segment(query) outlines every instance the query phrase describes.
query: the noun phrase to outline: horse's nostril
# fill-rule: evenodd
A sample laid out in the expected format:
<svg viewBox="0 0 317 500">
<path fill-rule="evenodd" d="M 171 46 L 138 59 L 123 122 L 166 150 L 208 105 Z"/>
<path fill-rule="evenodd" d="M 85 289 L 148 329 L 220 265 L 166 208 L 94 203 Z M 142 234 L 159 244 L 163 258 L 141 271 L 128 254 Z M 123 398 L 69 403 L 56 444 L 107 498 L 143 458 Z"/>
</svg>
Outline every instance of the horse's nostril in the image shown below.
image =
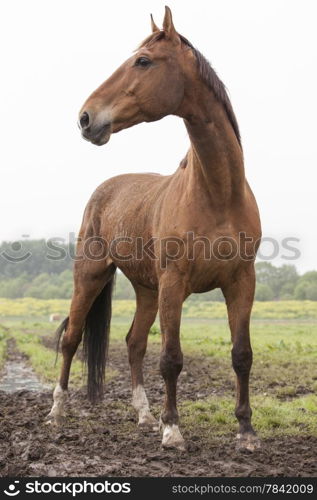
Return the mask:
<svg viewBox="0 0 317 500">
<path fill-rule="evenodd" d="M 87 112 L 83 112 L 81 116 L 80 117 L 80 125 L 82 129 L 87 129 L 89 125 L 89 116 Z"/>
</svg>

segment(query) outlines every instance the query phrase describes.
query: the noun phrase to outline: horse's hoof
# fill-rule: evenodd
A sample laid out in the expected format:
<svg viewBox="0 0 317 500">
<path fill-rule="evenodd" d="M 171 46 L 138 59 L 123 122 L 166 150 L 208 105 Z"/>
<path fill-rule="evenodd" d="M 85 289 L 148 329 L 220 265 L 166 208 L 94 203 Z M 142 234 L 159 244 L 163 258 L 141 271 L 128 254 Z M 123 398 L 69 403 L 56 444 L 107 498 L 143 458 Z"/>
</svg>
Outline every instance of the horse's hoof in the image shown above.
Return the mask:
<svg viewBox="0 0 317 500">
<path fill-rule="evenodd" d="M 66 415 L 56 415 L 49 413 L 51 414 L 48 414 L 44 422 L 45 425 L 57 426 L 57 427 L 62 425 L 65 423 L 66 419 Z"/>
<path fill-rule="evenodd" d="M 237 450 L 244 451 L 253 452 L 261 447 L 261 443 L 259 439 L 256 435 L 257 434 L 249 433 L 239 434 L 241 433 L 237 434 Z"/>
<path fill-rule="evenodd" d="M 181 434 L 177 425 L 173 424 L 174 425 L 163 425 L 164 430 L 163 431 L 162 447 L 165 449 L 177 449 L 181 451 L 186 451 L 186 447 L 185 442 Z"/>
<path fill-rule="evenodd" d="M 150 431 L 159 431 L 159 423 L 151 413 L 146 413 L 146 414 L 139 418 L 138 426 L 141 430 Z"/>
</svg>

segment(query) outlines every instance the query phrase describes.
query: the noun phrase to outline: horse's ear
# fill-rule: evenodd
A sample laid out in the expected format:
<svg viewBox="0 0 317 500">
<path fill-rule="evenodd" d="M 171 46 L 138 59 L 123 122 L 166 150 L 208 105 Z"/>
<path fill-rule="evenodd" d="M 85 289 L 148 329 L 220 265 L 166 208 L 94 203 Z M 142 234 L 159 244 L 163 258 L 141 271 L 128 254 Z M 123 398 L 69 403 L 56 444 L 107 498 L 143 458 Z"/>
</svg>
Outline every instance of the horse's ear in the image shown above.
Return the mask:
<svg viewBox="0 0 317 500">
<path fill-rule="evenodd" d="M 172 13 L 169 7 L 165 5 L 165 14 L 163 24 L 163 29 L 167 38 L 177 43 L 180 43 L 180 39 L 175 29 L 172 18 Z"/>
<path fill-rule="evenodd" d="M 155 32 L 161 31 L 160 30 L 156 24 L 155 24 L 152 14 L 150 15 L 151 19 L 151 25 L 153 34 Z"/>
</svg>

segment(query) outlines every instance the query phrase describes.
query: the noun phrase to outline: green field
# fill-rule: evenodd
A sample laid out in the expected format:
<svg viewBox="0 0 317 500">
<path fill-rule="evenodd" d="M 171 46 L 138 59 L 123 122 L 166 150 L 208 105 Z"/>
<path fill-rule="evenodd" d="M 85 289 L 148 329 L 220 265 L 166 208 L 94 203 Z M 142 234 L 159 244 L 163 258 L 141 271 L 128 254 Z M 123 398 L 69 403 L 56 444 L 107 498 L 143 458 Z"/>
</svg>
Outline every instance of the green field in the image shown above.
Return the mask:
<svg viewBox="0 0 317 500">
<path fill-rule="evenodd" d="M 254 411 L 254 423 L 263 438 L 275 435 L 317 435 L 317 319 L 316 302 L 290 302 L 255 303 L 251 332 L 254 355 L 251 382 L 252 406 Z M 210 437 L 210 427 L 215 435 L 226 434 L 236 429 L 234 413 L 234 375 L 231 367 L 230 354 L 231 346 L 229 329 L 225 317 L 225 306 L 220 303 L 185 304 L 185 305 L 181 333 L 181 338 L 185 359 L 208 360 L 215 373 L 210 392 L 214 391 L 215 395 L 191 401 L 180 401 L 180 409 L 183 427 L 191 429 L 194 421 L 199 424 L 200 432 L 207 441 Z M 53 384 L 57 377 L 60 360 L 55 368 L 55 352 L 43 345 L 42 336 L 52 338 L 56 325 L 48 322 L 48 315 L 53 312 L 67 314 L 68 301 L 45 301 L 33 299 L 0 300 L 0 363 L 5 361 L 7 338 L 14 338 L 19 351 L 24 353 L 40 378 Z M 123 345 L 134 311 L 134 301 L 119 301 L 114 303 L 114 314 L 111 331 L 111 345 Z M 71 387 L 83 385 L 83 372 L 81 362 L 77 359 L 72 365 Z M 150 343 L 155 351 L 159 352 L 160 334 L 158 323 L 150 331 Z M 116 377 L 116 370 L 108 373 L 108 377 Z"/>
<path fill-rule="evenodd" d="M 38 318 L 48 318 L 51 313 L 59 313 L 66 316 L 68 314 L 70 301 L 65 299 L 53 299 L 47 300 L 31 298 L 12 299 L 0 298 L 0 319 L 8 317 L 17 318 L 17 317 Z M 286 301 L 279 301 L 255 302 L 252 315 L 253 319 L 317 319 L 317 301 L 302 300 L 300 301 L 292 300 Z M 183 318 L 208 319 L 226 319 L 226 307 L 224 303 L 220 302 L 203 301 L 197 302 L 187 300 L 183 306 Z M 113 316 L 116 318 L 120 317 L 125 318 L 132 318 L 135 310 L 135 304 L 134 300 L 118 300 L 113 302 Z"/>
</svg>

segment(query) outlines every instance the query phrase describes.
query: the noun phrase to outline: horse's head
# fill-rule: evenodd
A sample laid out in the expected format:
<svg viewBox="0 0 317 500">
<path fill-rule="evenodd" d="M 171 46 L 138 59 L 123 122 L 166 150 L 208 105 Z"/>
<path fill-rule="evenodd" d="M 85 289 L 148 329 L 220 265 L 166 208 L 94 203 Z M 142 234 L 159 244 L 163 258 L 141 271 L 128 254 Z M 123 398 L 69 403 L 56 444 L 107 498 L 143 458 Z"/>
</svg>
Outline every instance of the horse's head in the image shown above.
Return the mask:
<svg viewBox="0 0 317 500">
<path fill-rule="evenodd" d="M 170 114 L 176 114 L 181 104 L 184 94 L 184 48 L 180 37 L 174 27 L 170 9 L 166 7 L 162 31 L 157 27 L 152 19 L 152 33 L 141 45 L 136 52 L 115 71 L 87 100 L 81 109 L 79 116 L 79 124 L 84 138 L 97 145 L 102 145 L 107 143 L 112 132 L 116 132 L 142 122 L 152 122 Z"/>
</svg>

